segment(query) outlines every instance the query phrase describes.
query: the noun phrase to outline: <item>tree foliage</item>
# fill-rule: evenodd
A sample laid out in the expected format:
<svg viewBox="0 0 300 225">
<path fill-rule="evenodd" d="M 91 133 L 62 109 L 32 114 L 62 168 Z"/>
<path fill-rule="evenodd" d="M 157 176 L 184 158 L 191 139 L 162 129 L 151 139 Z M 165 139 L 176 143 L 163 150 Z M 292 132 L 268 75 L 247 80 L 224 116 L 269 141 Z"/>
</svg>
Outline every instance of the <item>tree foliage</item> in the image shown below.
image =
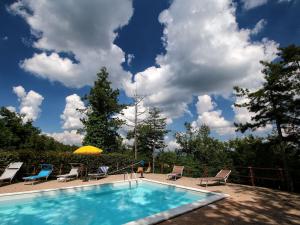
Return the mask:
<svg viewBox="0 0 300 225">
<path fill-rule="evenodd" d="M 144 157 L 148 159 L 152 158 L 153 151 L 156 150 L 161 150 L 165 148 L 166 147 L 164 139 L 165 135 L 169 132 L 166 128 L 166 118 L 162 117 L 160 110 L 157 108 L 153 108 L 149 110 L 149 115 L 145 120 L 145 121 L 137 126 L 138 146 L 138 152 Z M 132 131 L 128 133 L 128 138 L 132 138 L 134 134 L 134 131 Z"/>
<path fill-rule="evenodd" d="M 12 150 L 29 149 L 36 151 L 46 151 L 50 150 L 57 151 L 55 150 L 68 151 L 73 150 L 74 146 L 65 145 L 56 141 L 52 138 L 48 136 L 41 134 L 40 130 L 32 125 L 32 121 L 29 121 L 23 124 L 22 115 L 15 113 L 10 111 L 4 107 L 0 107 L 0 149 L 8 150 Z"/>
<path fill-rule="evenodd" d="M 245 88 L 235 87 L 236 95 L 238 97 L 244 98 L 250 100 L 240 104 L 235 104 L 236 107 L 245 107 L 254 114 L 251 121 L 243 124 L 236 124 L 239 131 L 244 132 L 249 129 L 254 130 L 265 126 L 269 124 L 275 126 L 277 133 L 278 141 L 284 141 L 298 145 L 299 145 L 300 135 L 300 68 L 299 64 L 300 58 L 300 48 L 293 45 L 284 48 L 280 48 L 279 56 L 279 60 L 275 62 L 261 62 L 264 67 L 263 71 L 265 80 L 261 88 L 255 91 L 251 91 Z"/>
<path fill-rule="evenodd" d="M 251 91 L 243 88 L 235 87 L 236 96 L 250 100 L 240 104 L 235 104 L 236 107 L 246 107 L 248 111 L 254 114 L 250 122 L 242 124 L 236 124 L 238 130 L 244 132 L 249 129 L 254 130 L 265 126 L 269 124 L 275 127 L 277 134 L 268 139 L 272 142 L 278 143 L 282 154 L 283 163 L 288 183 L 289 189 L 293 191 L 293 183 L 289 171 L 290 169 L 288 163 L 293 156 L 294 158 L 294 150 L 299 151 L 300 143 L 300 47 L 293 45 L 284 48 L 280 48 L 278 53 L 279 59 L 273 62 L 261 62 L 264 67 L 263 72 L 265 80 L 261 88 L 255 91 Z"/>
<path fill-rule="evenodd" d="M 91 145 L 108 150 L 114 150 L 118 149 L 118 142 L 119 135 L 117 131 L 123 123 L 122 121 L 115 117 L 115 115 L 121 112 L 125 105 L 119 104 L 118 99 L 119 93 L 119 89 L 113 90 L 111 87 L 111 83 L 108 79 L 109 75 L 106 68 L 102 68 L 97 75 L 97 79 L 94 83 L 94 85 L 91 89 L 89 94 L 83 97 L 83 99 L 87 106 L 87 110 L 85 111 L 86 117 L 82 120 L 84 127 L 82 131 L 85 135 L 83 142 L 84 145 Z"/>
<path fill-rule="evenodd" d="M 184 132 L 178 132 L 175 137 L 177 142 L 180 146 L 180 150 L 187 155 L 191 155 L 197 160 L 199 164 L 215 167 L 216 168 L 229 167 L 231 163 L 230 159 L 228 157 L 224 144 L 220 141 L 210 136 L 210 130 L 207 125 L 203 125 L 199 128 L 193 128 L 190 123 L 185 123 L 186 131 Z"/>
</svg>

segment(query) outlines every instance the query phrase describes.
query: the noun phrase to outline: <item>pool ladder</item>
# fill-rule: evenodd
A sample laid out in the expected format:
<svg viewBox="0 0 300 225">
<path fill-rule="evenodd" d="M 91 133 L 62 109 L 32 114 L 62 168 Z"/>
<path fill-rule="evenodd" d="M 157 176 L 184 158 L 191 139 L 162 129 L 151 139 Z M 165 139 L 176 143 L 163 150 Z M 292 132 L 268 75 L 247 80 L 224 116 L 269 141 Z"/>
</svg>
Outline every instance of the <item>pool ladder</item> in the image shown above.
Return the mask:
<svg viewBox="0 0 300 225">
<path fill-rule="evenodd" d="M 134 172 L 130 174 L 130 177 L 128 172 L 127 171 L 125 174 L 124 172 L 124 181 L 126 181 L 125 177 L 126 178 L 127 176 L 127 180 L 129 183 L 130 189 L 132 186 L 132 182 L 135 182 L 137 187 L 138 185 L 138 179 L 136 175 L 136 173 L 134 173 Z"/>
</svg>

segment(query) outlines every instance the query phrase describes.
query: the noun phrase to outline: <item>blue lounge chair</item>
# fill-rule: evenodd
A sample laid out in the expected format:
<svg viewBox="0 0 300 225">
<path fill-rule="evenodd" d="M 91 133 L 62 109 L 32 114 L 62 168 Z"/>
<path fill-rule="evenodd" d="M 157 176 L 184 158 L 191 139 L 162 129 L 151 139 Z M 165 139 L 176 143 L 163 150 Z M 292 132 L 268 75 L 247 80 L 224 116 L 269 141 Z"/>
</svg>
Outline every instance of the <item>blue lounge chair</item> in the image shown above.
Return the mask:
<svg viewBox="0 0 300 225">
<path fill-rule="evenodd" d="M 41 170 L 38 174 L 33 176 L 23 177 L 23 178 L 25 182 L 27 181 L 31 181 L 32 183 L 33 185 L 34 181 L 36 181 L 40 179 L 45 178 L 46 181 L 52 172 L 53 170 L 53 165 L 49 164 L 41 164 Z"/>
</svg>

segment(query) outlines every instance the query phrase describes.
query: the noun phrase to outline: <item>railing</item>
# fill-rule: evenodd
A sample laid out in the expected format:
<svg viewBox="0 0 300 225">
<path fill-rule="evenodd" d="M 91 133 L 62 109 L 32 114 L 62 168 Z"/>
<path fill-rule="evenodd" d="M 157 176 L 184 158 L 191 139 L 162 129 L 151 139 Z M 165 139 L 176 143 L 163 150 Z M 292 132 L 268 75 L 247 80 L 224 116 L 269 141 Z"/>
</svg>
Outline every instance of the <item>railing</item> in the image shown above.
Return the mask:
<svg viewBox="0 0 300 225">
<path fill-rule="evenodd" d="M 283 183 L 285 180 L 284 172 L 282 168 L 266 168 L 254 167 L 248 166 L 250 167 L 235 167 L 236 174 L 234 175 L 237 177 L 248 180 L 248 184 L 249 183 L 253 186 L 255 186 L 257 182 L 262 181 L 277 181 L 281 183 Z M 246 176 L 244 171 L 244 173 L 240 170 L 245 170 L 247 171 L 247 175 Z"/>
<path fill-rule="evenodd" d="M 137 165 L 141 163 L 141 161 L 138 162 L 134 163 L 133 163 L 127 166 L 120 169 L 115 170 L 115 171 L 107 173 L 110 175 L 115 174 L 116 174 L 121 171 L 125 171 L 123 170 L 128 169 L 130 168 L 131 169 L 131 173 L 133 173 L 133 169 L 135 165 Z"/>
<path fill-rule="evenodd" d="M 131 174 L 130 172 L 130 176 L 129 178 L 129 173 L 127 172 L 125 173 L 124 174 L 124 181 L 126 181 L 125 177 L 127 177 L 127 181 L 129 182 L 130 189 L 132 186 L 132 181 L 135 181 L 136 182 L 136 186 L 138 186 L 138 180 L 136 176 L 136 173 L 132 172 Z"/>
<path fill-rule="evenodd" d="M 232 170 L 232 172 L 229 178 L 229 182 L 255 186 L 259 186 L 273 188 L 283 190 L 287 190 L 287 181 L 285 172 L 283 168 L 273 168 L 245 166 L 237 166 L 235 167 L 227 167 Z M 202 165 L 194 168 L 192 167 L 185 166 L 183 176 L 192 177 L 200 177 L 215 176 L 221 167 L 219 168 L 212 167 L 210 166 Z M 300 170 L 290 170 L 289 172 L 293 182 L 295 192 L 300 192 Z M 172 169 L 174 165 L 170 165 L 163 163 L 158 163 L 155 172 L 162 173 L 169 173 Z"/>
</svg>

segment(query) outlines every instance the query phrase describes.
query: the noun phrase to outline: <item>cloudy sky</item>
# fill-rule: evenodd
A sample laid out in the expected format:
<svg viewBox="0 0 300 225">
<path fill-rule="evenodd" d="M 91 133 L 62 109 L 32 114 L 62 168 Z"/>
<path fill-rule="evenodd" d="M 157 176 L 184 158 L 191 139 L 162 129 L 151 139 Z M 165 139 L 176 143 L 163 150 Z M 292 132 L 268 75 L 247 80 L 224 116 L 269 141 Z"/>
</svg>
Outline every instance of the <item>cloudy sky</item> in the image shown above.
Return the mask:
<svg viewBox="0 0 300 225">
<path fill-rule="evenodd" d="M 159 107 L 168 119 L 168 127 L 171 131 L 166 140 L 171 147 L 175 146 L 173 135 L 175 131 L 182 131 L 184 122 L 191 122 L 195 127 L 205 124 L 211 126 L 213 136 L 224 140 L 239 135 L 234 132 L 233 122 L 247 122 L 252 116 L 244 109 L 237 109 L 233 107 L 234 102 L 246 99 L 235 99 L 231 89 L 236 85 L 253 89 L 258 88 L 263 80 L 259 60 L 271 61 L 276 58 L 277 47 L 292 44 L 300 44 L 300 27 L 299 20 L 300 0 L 163 0 L 158 1 L 148 0 L 97 0 L 81 1 L 71 0 L 63 1 L 29 0 L 11 1 L 5 0 L 0 2 L 0 105 L 17 112 L 25 114 L 24 120 L 33 120 L 35 125 L 41 128 L 43 132 L 65 143 L 79 144 L 82 137 L 75 132 L 82 126 L 79 120 L 81 116 L 76 109 L 85 107 L 80 97 L 87 93 L 96 76 L 96 72 L 104 65 L 108 68 L 113 87 L 121 90 L 120 102 L 129 104 L 135 89 L 145 97 L 141 110 L 154 106 Z M 124 112 L 127 119 L 132 117 L 133 110 L 129 108 Z M 267 127 L 256 132 L 263 134 L 270 131 L 272 127 Z M 128 128 L 124 127 L 120 132 L 124 134 Z"/>
</svg>

